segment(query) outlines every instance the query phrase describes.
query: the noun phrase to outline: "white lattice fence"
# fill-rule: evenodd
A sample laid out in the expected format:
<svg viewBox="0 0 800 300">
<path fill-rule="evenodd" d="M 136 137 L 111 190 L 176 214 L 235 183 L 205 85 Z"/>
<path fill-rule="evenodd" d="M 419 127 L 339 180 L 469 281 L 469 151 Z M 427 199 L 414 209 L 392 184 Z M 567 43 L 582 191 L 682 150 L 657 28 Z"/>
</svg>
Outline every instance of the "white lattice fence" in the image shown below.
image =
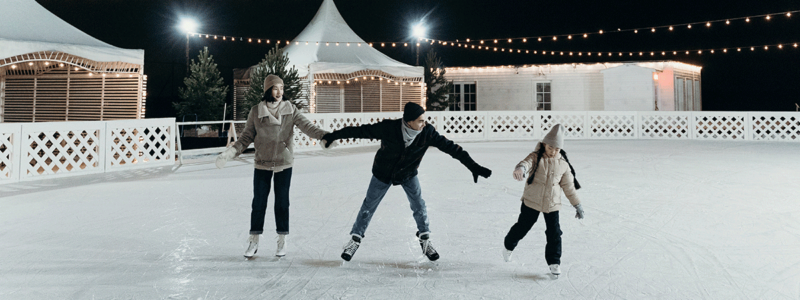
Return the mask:
<svg viewBox="0 0 800 300">
<path fill-rule="evenodd" d="M 174 144 L 176 130 L 174 119 L 152 119 L 148 122 L 130 121 L 112 121 L 106 122 L 106 154 L 106 169 L 109 171 L 117 169 L 125 169 L 171 165 L 175 162 Z"/>
<path fill-rule="evenodd" d="M 639 120 L 639 139 L 690 139 L 692 130 L 690 129 L 691 123 L 690 121 L 691 117 L 691 112 L 638 112 Z"/>
<path fill-rule="evenodd" d="M 596 139 L 633 139 L 637 138 L 636 129 L 637 117 L 636 112 L 588 112 L 589 126 L 588 137 Z"/>
<path fill-rule="evenodd" d="M 105 126 L 105 122 L 54 122 L 52 123 L 42 123 L 26 124 L 22 126 L 20 180 L 29 180 L 44 176 L 50 178 L 104 172 L 102 146 L 102 142 Z"/>
<path fill-rule="evenodd" d="M 343 113 L 339 114 L 325 114 L 323 123 L 324 127 L 323 129 L 327 131 L 332 132 L 339 129 L 350 126 L 359 126 L 363 124 L 362 119 L 362 114 L 358 113 Z M 363 141 L 359 139 L 347 138 L 349 139 L 339 139 L 339 146 L 351 146 L 362 145 Z"/>
<path fill-rule="evenodd" d="M 445 113 L 441 113 L 438 117 L 438 123 L 436 127 L 440 134 L 450 139 L 463 140 L 481 140 L 486 139 L 486 128 L 488 116 L 487 116 L 486 112 L 449 112 Z"/>
<path fill-rule="evenodd" d="M 565 138 L 585 138 L 588 125 L 587 124 L 587 112 L 583 111 L 579 112 L 569 112 L 539 111 L 540 115 L 540 123 L 541 128 L 540 132 L 542 136 L 546 133 L 556 124 L 560 124 L 565 130 Z"/>
<path fill-rule="evenodd" d="M 751 125 L 751 139 L 756 140 L 785 141 L 800 141 L 800 113 L 788 113 L 771 112 L 767 113 L 749 113 L 748 121 Z"/>
<path fill-rule="evenodd" d="M 533 139 L 537 138 L 542 134 L 537 131 L 538 114 L 527 112 L 499 111 L 488 112 L 488 127 L 487 138 L 491 140 L 514 139 Z"/>
<path fill-rule="evenodd" d="M 19 165 L 17 157 L 19 155 L 20 143 L 21 125 L 15 124 L 0 124 L 0 183 L 4 183 L 8 182 L 17 181 L 19 177 L 18 175 Z"/>
<path fill-rule="evenodd" d="M 733 140 L 745 140 L 748 134 L 747 113 L 720 112 L 702 113 L 692 113 L 693 139 Z"/>
</svg>

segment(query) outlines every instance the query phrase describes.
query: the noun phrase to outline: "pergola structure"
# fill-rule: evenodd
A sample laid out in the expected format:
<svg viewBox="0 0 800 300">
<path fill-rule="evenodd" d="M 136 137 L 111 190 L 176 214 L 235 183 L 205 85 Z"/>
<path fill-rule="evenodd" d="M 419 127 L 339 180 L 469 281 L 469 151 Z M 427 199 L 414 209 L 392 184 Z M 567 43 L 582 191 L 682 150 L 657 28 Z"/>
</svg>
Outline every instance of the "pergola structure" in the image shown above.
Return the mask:
<svg viewBox="0 0 800 300">
<path fill-rule="evenodd" d="M 118 48 L 91 37 L 52 14 L 33 0 L 0 0 L 0 122 L 84 121 L 89 120 L 139 119 L 145 117 L 146 77 L 143 73 L 144 51 Z"/>
<path fill-rule="evenodd" d="M 395 60 L 376 50 L 361 38 L 347 25 L 332 0 L 324 0 L 317 13 L 306 27 L 284 50 L 291 64 L 297 69 L 303 83 L 301 97 L 308 100 L 310 113 L 381 112 L 400 112 L 405 102 L 415 102 L 424 106 L 425 87 L 422 67 L 408 65 Z M 237 118 L 242 118 L 238 112 L 243 110 L 241 106 L 250 81 L 248 70 L 236 70 L 234 74 L 234 107 Z"/>
</svg>

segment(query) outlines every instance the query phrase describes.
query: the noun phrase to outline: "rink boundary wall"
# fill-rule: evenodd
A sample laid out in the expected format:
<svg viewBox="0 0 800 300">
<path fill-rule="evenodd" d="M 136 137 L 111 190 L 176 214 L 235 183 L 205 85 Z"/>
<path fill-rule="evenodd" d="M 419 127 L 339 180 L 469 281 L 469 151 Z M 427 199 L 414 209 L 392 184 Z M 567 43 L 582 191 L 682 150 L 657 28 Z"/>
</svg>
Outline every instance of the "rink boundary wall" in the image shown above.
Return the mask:
<svg viewBox="0 0 800 300">
<path fill-rule="evenodd" d="M 591 111 L 489 111 L 455 112 L 426 112 L 427 120 L 440 134 L 454 141 L 491 141 L 540 139 L 555 123 L 565 126 L 565 139 L 653 139 L 800 142 L 800 112 L 641 112 Z M 114 121 L 30 123 L 0 123 L 0 184 L 14 182 L 162 166 L 171 166 L 184 155 L 219 152 L 222 148 L 180 151 L 177 126 L 182 125 L 231 123 L 241 126 L 244 121 L 185 122 L 177 124 L 173 118 Z M 310 121 L 328 131 L 402 117 L 402 112 L 305 114 Z M 295 128 L 294 147 L 298 152 L 320 150 L 317 140 L 312 139 Z M 340 147 L 354 147 L 378 145 L 378 140 L 356 139 L 339 140 Z M 229 126 L 232 139 L 237 137 L 235 126 Z"/>
<path fill-rule="evenodd" d="M 25 181 L 127 170 L 163 166 L 172 166 L 175 162 L 175 120 L 171 118 L 157 119 L 72 122 L 17 123 L 0 123 L 0 184 L 12 182 Z"/>
</svg>

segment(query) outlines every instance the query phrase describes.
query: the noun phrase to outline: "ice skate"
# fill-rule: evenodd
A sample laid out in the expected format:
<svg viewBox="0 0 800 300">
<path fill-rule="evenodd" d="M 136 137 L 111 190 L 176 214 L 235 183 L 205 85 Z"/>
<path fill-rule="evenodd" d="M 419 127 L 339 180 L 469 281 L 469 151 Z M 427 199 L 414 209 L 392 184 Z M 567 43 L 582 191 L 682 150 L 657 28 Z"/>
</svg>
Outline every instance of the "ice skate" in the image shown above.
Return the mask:
<svg viewBox="0 0 800 300">
<path fill-rule="evenodd" d="M 510 262 L 511 260 L 513 251 L 511 250 L 503 249 L 503 257 L 505 262 Z"/>
<path fill-rule="evenodd" d="M 286 242 L 287 235 L 283 234 L 279 234 L 277 237 L 277 248 L 275 256 L 278 257 L 282 257 L 286 255 L 286 251 L 287 241 Z"/>
<path fill-rule="evenodd" d="M 440 256 L 433 246 L 429 239 L 429 233 L 421 233 L 417 232 L 417 234 L 423 253 L 430 261 L 434 261 L 438 260 Z"/>
<path fill-rule="evenodd" d="M 352 237 L 344 247 L 343 253 L 341 254 L 341 258 L 345 260 L 346 261 L 350 261 L 352 257 L 360 245 L 361 239 L 360 237 L 356 235 L 352 235 Z"/>
<path fill-rule="evenodd" d="M 248 240 L 249 244 L 249 245 L 244 255 L 244 257 L 248 258 L 252 258 L 257 251 L 259 238 L 259 235 L 255 234 L 251 234 Z"/>
<path fill-rule="evenodd" d="M 558 264 L 550 264 L 549 267 L 551 274 L 558 278 L 561 273 L 560 265 Z"/>
</svg>

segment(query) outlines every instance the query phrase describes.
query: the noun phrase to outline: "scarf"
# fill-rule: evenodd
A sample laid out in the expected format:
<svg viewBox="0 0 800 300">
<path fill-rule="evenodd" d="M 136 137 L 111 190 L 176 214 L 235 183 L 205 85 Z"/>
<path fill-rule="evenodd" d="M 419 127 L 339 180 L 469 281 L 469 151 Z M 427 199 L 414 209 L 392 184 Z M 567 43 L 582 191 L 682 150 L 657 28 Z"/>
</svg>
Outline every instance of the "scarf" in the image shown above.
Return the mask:
<svg viewBox="0 0 800 300">
<path fill-rule="evenodd" d="M 403 138 L 405 145 L 405 147 L 407 147 L 413 142 L 415 138 L 421 131 L 422 130 L 415 130 L 409 127 L 405 121 L 402 121 L 402 130 Z"/>
</svg>

